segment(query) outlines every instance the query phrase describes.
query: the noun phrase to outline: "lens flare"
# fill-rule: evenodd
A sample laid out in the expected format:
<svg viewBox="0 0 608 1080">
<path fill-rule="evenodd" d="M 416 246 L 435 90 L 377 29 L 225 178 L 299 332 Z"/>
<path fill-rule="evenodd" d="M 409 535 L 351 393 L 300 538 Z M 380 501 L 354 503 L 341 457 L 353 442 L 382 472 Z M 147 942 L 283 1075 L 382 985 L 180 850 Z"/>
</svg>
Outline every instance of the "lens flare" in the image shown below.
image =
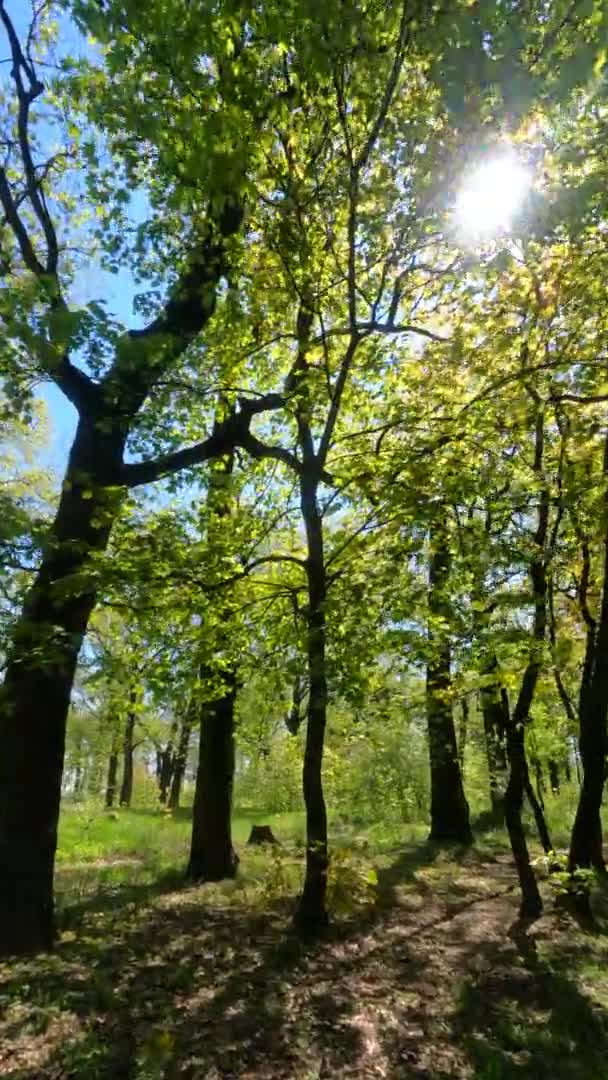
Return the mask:
<svg viewBox="0 0 608 1080">
<path fill-rule="evenodd" d="M 455 217 L 459 231 L 469 240 L 488 240 L 510 229 L 531 185 L 531 174 L 513 152 L 506 151 L 485 161 L 465 178 L 455 203 Z"/>
</svg>

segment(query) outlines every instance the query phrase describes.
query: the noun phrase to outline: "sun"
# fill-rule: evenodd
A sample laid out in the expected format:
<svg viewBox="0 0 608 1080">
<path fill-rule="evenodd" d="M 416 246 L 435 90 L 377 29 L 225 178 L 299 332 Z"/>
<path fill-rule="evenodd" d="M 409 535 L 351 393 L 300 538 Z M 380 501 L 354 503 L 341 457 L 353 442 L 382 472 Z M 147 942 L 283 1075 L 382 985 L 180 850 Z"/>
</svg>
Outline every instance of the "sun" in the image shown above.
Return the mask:
<svg viewBox="0 0 608 1080">
<path fill-rule="evenodd" d="M 459 232 L 469 241 L 487 241 L 500 234 L 509 231 L 517 212 L 520 208 L 531 185 L 531 173 L 513 151 L 505 150 L 484 161 L 465 177 L 455 205 L 455 218 Z"/>
</svg>

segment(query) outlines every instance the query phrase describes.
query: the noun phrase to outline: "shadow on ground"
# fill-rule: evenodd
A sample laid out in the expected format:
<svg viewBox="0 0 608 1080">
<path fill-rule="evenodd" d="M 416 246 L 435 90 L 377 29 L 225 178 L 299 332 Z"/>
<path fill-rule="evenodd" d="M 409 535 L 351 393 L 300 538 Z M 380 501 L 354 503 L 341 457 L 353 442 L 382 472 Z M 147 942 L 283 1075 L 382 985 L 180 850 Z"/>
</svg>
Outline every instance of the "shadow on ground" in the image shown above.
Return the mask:
<svg viewBox="0 0 608 1080">
<path fill-rule="evenodd" d="M 488 863 L 473 852 L 445 854 L 425 845 L 403 853 L 379 872 L 379 901 L 373 915 L 351 916 L 321 942 L 306 948 L 292 933 L 286 905 L 255 913 L 198 889 L 175 890 L 174 878 L 118 897 L 91 899 L 75 913 L 55 955 L 1 969 L 3 1018 L 0 1022 L 0 1075 L 18 1080 L 140 1080 L 157 1077 L 166 1080 L 309 1080 L 334 1077 L 505 1080 L 509 1078 L 599 1080 L 608 1076 L 608 948 L 605 936 L 582 933 L 565 915 L 549 914 L 529 928 L 516 923 L 517 898 L 508 861 L 500 857 Z"/>
</svg>

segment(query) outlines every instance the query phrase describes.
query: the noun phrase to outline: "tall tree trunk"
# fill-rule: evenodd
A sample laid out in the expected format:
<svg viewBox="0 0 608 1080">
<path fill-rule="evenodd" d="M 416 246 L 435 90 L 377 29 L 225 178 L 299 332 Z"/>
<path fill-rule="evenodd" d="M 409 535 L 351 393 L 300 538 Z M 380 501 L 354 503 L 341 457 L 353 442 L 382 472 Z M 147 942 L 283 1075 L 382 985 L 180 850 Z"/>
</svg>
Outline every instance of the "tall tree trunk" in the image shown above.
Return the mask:
<svg viewBox="0 0 608 1080">
<path fill-rule="evenodd" d="M 535 755 L 531 755 L 530 760 L 533 769 L 536 786 L 536 796 L 538 803 L 543 811 L 545 807 L 544 800 L 545 785 L 541 760 Z"/>
<path fill-rule="evenodd" d="M 73 794 L 76 799 L 82 792 L 84 776 L 82 764 L 79 762 L 75 768 L 74 784 L 73 789 Z"/>
<path fill-rule="evenodd" d="M 302 720 L 302 708 L 306 695 L 307 690 L 306 681 L 301 675 L 296 674 L 293 681 L 292 690 L 292 700 L 290 709 L 285 719 L 285 724 L 290 734 L 295 735 L 299 730 Z"/>
<path fill-rule="evenodd" d="M 300 498 L 302 515 L 306 530 L 308 555 L 306 565 L 308 596 L 307 623 L 308 698 L 306 739 L 303 768 L 303 790 L 306 814 L 307 839 L 305 880 L 296 915 L 296 923 L 304 932 L 312 932 L 327 925 L 326 899 L 328 866 L 327 817 L 322 780 L 322 769 L 324 742 L 327 715 L 326 636 L 325 602 L 327 589 L 323 539 L 323 524 L 317 496 L 318 481 L 304 472 L 300 480 Z"/>
<path fill-rule="evenodd" d="M 173 810 L 179 808 L 182 786 L 187 762 L 195 708 L 194 697 L 189 704 L 184 714 L 181 726 L 177 751 L 176 755 L 168 801 L 169 808 Z"/>
<path fill-rule="evenodd" d="M 190 858 L 187 870 L 188 877 L 195 881 L 216 881 L 236 876 L 239 859 L 233 847 L 231 828 L 233 787 L 235 764 L 235 704 L 237 688 L 237 674 L 224 659 L 224 667 L 221 671 L 224 687 L 212 702 L 200 703 L 200 728 L 199 751 L 195 790 Z M 225 532 L 233 504 L 231 481 L 235 457 L 228 455 L 215 463 L 211 472 L 207 501 L 208 520 L 207 537 L 211 544 L 215 534 Z M 215 644 L 216 664 L 209 668 L 203 664 L 199 673 L 202 684 L 219 670 L 217 664 L 227 643 L 227 631 L 220 630 Z M 220 622 L 229 623 L 230 609 L 226 606 Z"/>
<path fill-rule="evenodd" d="M 21 619 L 16 626 L 0 697 L 0 954 L 27 953 L 51 947 L 54 933 L 53 875 L 65 747 L 65 731 L 76 662 L 95 599 L 93 577 L 86 574 L 89 552 L 105 550 L 119 501 L 95 482 L 105 468 L 111 471 L 122 455 L 122 440 L 96 437 L 92 422 L 79 421 L 57 512 L 38 574 L 27 595 Z"/>
<path fill-rule="evenodd" d="M 507 733 L 507 746 L 510 769 L 504 801 L 505 822 L 507 827 L 513 856 L 518 876 L 521 892 L 520 914 L 522 918 L 537 918 L 542 912 L 543 906 L 535 875 L 530 860 L 522 819 L 523 798 L 528 770 L 525 754 L 524 731 L 523 725 L 511 723 Z"/>
<path fill-rule="evenodd" d="M 597 627 L 588 629 L 587 649 L 581 687 L 579 749 L 582 767 L 582 780 L 579 800 L 570 842 L 569 863 L 571 871 L 593 867 L 601 872 L 605 872 L 601 816 L 601 807 L 604 787 L 606 758 L 608 747 L 607 727 L 608 707 L 608 531 L 604 543 L 604 557 L 602 597 Z M 608 438 L 606 442 L 604 473 L 608 480 Z"/>
<path fill-rule="evenodd" d="M 467 739 L 468 733 L 469 711 L 469 704 L 467 696 L 463 696 L 460 703 L 461 711 L 457 742 L 458 748 L 458 762 L 462 777 L 464 775 L 464 765 Z"/>
<path fill-rule="evenodd" d="M 542 667 L 542 652 L 547 632 L 548 600 L 546 550 L 550 509 L 550 491 L 543 483 L 537 508 L 537 522 L 533 538 L 534 552 L 530 564 L 530 577 L 533 591 L 534 613 L 531 646 L 513 715 L 509 719 L 507 731 L 507 748 L 510 773 L 505 796 L 505 818 L 522 894 L 521 917 L 537 917 L 542 911 L 542 902 L 531 864 L 521 816 L 524 792 L 528 794 L 545 851 L 553 849 L 541 806 L 535 796 L 530 779 L 525 749 L 525 733 L 536 688 Z M 544 445 L 545 438 L 544 415 L 539 396 L 535 390 L 528 387 L 528 391 L 535 404 L 535 434 L 534 471 L 539 481 L 543 479 Z"/>
<path fill-rule="evenodd" d="M 166 746 L 162 751 L 160 755 L 160 767 L 158 772 L 159 790 L 159 800 L 162 806 L 166 804 L 170 788 L 175 767 L 175 762 L 174 743 L 177 732 L 177 722 L 175 719 L 172 723 L 169 739 Z"/>
<path fill-rule="evenodd" d="M 449 607 L 446 594 L 450 565 L 449 541 L 445 520 L 435 522 L 431 531 L 431 554 L 429 568 L 429 626 L 428 631 L 429 657 L 427 663 L 426 698 L 431 784 L 431 820 L 430 841 L 438 843 L 456 843 L 468 844 L 472 842 L 468 805 L 464 792 L 458 758 L 457 744 L 450 698 L 451 684 L 451 649 L 449 633 Z"/>
<path fill-rule="evenodd" d="M 119 802 L 121 806 L 130 807 L 133 793 L 133 756 L 134 752 L 133 739 L 136 720 L 135 704 L 136 700 L 136 690 L 131 690 L 129 702 L 130 706 L 126 720 L 123 741 L 123 772 Z"/>
<path fill-rule="evenodd" d="M 232 846 L 231 826 L 233 782 L 235 762 L 234 733 L 234 717 L 236 693 L 236 679 L 230 675 L 226 680 L 229 686 L 228 690 L 212 702 L 203 702 L 200 707 L 200 743 L 194 802 L 191 847 L 187 876 L 194 881 L 216 881 L 236 877 L 238 858 Z"/>
<path fill-rule="evenodd" d="M 108 809 L 113 807 L 116 793 L 118 768 L 118 752 L 114 749 L 112 749 L 109 756 L 105 797 L 105 805 Z"/>
<path fill-rule="evenodd" d="M 498 663 L 496 657 L 492 656 L 483 674 L 491 674 L 496 677 L 497 681 L 482 688 L 480 692 L 488 770 L 490 798 L 492 814 L 497 823 L 504 819 L 504 794 L 507 778 L 506 737 L 509 706 L 506 696 L 498 680 Z"/>
<path fill-rule="evenodd" d="M 527 764 L 525 757 L 525 744 L 524 747 L 524 763 L 525 767 L 524 782 L 524 790 L 533 813 L 538 834 L 541 844 L 545 853 L 548 854 L 553 851 L 553 846 L 544 812 L 544 805 L 538 798 L 532 785 Z"/>
</svg>

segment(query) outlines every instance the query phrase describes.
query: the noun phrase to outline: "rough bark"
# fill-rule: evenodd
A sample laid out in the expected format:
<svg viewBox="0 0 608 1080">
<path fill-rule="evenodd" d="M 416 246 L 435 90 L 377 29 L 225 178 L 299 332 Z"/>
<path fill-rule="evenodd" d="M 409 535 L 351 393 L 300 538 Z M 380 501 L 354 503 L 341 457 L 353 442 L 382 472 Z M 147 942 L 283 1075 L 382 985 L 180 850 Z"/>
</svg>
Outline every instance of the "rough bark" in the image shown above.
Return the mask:
<svg viewBox="0 0 608 1080">
<path fill-rule="evenodd" d="M 448 629 L 448 616 L 446 591 L 450 566 L 449 540 L 444 520 L 434 524 L 431 534 L 432 549 L 429 566 L 429 627 L 428 632 L 429 654 L 426 677 L 426 699 L 431 785 L 431 826 L 429 839 L 436 844 L 455 843 L 468 844 L 472 842 L 468 805 L 464 792 L 458 757 L 457 743 L 450 697 L 451 685 L 451 647 Z"/>
<path fill-rule="evenodd" d="M 116 794 L 118 771 L 118 754 L 116 750 L 112 749 L 109 756 L 105 796 L 105 805 L 108 809 L 113 807 Z"/>
<path fill-rule="evenodd" d="M 212 702 L 202 703 L 200 709 L 200 742 L 194 802 L 191 847 L 187 875 L 192 881 L 216 881 L 236 877 L 238 858 L 232 845 L 231 824 L 233 783 L 235 760 L 234 737 L 234 710 L 236 695 L 236 684 L 234 678 L 228 690 Z"/>
<path fill-rule="evenodd" d="M 303 768 L 303 790 L 306 813 L 307 840 L 305 880 L 296 915 L 297 925 L 305 932 L 314 932 L 327 924 L 326 898 L 328 865 L 327 817 L 322 780 L 322 763 L 327 714 L 326 641 L 326 627 L 325 606 L 327 585 L 324 554 L 322 517 L 318 503 L 316 478 L 305 473 L 300 478 L 300 496 L 301 510 L 306 532 L 308 556 L 306 566 L 308 597 L 307 624 L 308 696 L 306 741 Z"/>
</svg>

